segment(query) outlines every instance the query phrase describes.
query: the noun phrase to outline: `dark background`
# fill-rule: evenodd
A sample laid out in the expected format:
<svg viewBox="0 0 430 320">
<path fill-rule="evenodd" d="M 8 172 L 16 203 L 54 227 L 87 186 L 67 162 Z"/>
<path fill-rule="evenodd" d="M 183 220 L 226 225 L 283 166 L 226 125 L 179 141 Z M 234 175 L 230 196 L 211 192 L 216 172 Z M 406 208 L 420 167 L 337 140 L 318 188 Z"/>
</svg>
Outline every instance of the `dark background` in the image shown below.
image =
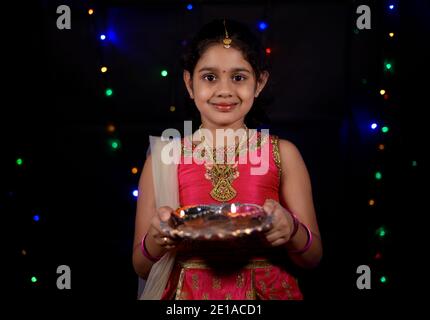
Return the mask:
<svg viewBox="0 0 430 320">
<path fill-rule="evenodd" d="M 5 222 L 3 226 L 11 256 L 11 276 L 6 277 L 17 295 L 96 298 L 107 295 L 111 298 L 134 300 L 137 292 L 137 278 L 132 268 L 131 257 L 134 228 L 135 200 L 131 193 L 137 186 L 139 176 L 130 174 L 131 166 L 143 167 L 148 145 L 148 135 L 159 135 L 167 126 L 181 129 L 186 118 L 185 94 L 179 60 L 184 44 L 200 26 L 214 18 L 227 17 L 247 23 L 272 50 L 270 88 L 266 91 L 275 98 L 268 112 L 270 120 L 266 125 L 274 133 L 295 143 L 301 151 L 311 176 L 315 203 L 324 246 L 324 259 L 316 270 L 304 272 L 300 280 L 307 299 L 380 298 L 395 294 L 408 281 L 402 274 L 411 264 L 398 250 L 405 246 L 405 223 L 414 224 L 409 212 L 418 211 L 424 192 L 417 187 L 422 163 L 420 113 L 423 107 L 419 89 L 425 90 L 424 82 L 417 81 L 421 61 L 426 56 L 421 47 L 423 35 L 428 31 L 428 6 L 414 1 L 403 11 L 412 17 L 400 32 L 399 13 L 388 14 L 385 1 L 234 1 L 197 1 L 192 12 L 185 9 L 186 1 L 130 1 L 30 1 L 7 37 L 6 51 L 11 57 L 4 61 L 9 85 L 4 93 L 2 120 L 3 154 L 1 199 L 0 208 Z M 359 31 L 355 28 L 356 7 L 366 3 L 372 8 L 372 29 Z M 70 266 L 72 273 L 72 290 L 62 292 L 56 288 L 56 267 L 63 264 Z M 356 289 L 357 267 L 364 264 L 372 267 L 372 290 L 361 291 Z M 72 13 L 72 30 L 58 30 L 56 8 L 62 4 L 70 5 Z M 373 119 L 390 123 L 390 134 L 384 135 L 368 130 Z M 396 60 L 394 73 L 387 76 L 382 68 L 386 56 Z M 384 240 L 379 240 L 374 231 L 383 224 L 389 231 Z M 410 50 L 400 61 L 399 41 L 404 41 Z M 378 94 L 381 87 L 389 88 L 391 99 L 385 100 Z M 108 142 L 114 138 L 121 140 L 121 148 L 113 151 Z M 269 22 L 269 28 L 263 32 L 257 29 L 259 19 Z M 384 173 L 384 180 L 376 183 L 373 174 L 380 168 Z M 108 98 L 103 95 L 105 87 L 113 87 L 114 95 Z M 116 125 L 116 131 L 110 134 L 105 128 L 110 122 Z M 377 198 L 377 206 L 370 208 L 367 203 L 370 197 Z M 382 274 L 390 279 L 384 286 L 377 281 Z M 378 152 L 376 146 L 381 142 L 386 144 L 386 152 Z M 104 30 L 110 41 L 101 42 L 98 37 Z M 386 34 L 394 29 L 396 38 L 388 42 Z M 17 157 L 24 157 L 24 166 L 18 167 L 15 163 Z M 409 86 L 401 87 L 400 76 L 407 78 Z M 100 74 L 102 64 L 109 68 L 108 74 Z M 31 220 L 35 212 L 41 216 L 39 223 Z M 96 8 L 93 17 L 86 14 L 89 7 Z M 167 78 L 159 76 L 162 69 L 170 71 Z M 39 280 L 35 285 L 28 280 L 35 274 Z M 381 251 L 384 258 L 376 261 L 374 255 Z M 411 167 L 412 160 L 418 161 L 418 167 Z M 173 104 L 176 112 L 168 110 Z"/>
</svg>

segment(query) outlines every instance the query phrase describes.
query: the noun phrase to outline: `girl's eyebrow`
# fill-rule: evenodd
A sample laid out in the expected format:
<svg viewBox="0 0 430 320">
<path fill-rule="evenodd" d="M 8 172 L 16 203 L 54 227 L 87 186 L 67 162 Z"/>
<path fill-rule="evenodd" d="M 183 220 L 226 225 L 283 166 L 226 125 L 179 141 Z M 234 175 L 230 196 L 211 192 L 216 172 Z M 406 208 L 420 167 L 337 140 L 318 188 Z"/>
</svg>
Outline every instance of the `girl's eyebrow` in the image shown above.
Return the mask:
<svg viewBox="0 0 430 320">
<path fill-rule="evenodd" d="M 202 67 L 202 68 L 197 71 L 199 72 L 203 72 L 208 71 L 213 72 L 220 71 L 217 68 L 213 67 Z M 244 72 L 251 73 L 248 69 L 244 68 L 234 68 L 229 70 L 231 71 L 229 72 Z"/>
</svg>

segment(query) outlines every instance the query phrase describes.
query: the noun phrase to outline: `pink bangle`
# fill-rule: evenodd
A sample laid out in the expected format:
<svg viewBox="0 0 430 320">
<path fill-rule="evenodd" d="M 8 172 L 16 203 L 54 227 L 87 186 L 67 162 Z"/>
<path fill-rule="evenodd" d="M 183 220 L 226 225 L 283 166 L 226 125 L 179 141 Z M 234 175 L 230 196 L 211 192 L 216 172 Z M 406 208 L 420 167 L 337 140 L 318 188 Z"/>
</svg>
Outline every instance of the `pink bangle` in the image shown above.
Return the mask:
<svg viewBox="0 0 430 320">
<path fill-rule="evenodd" d="M 141 242 L 141 250 L 144 256 L 153 262 L 155 262 L 159 261 L 162 257 L 163 256 L 156 257 L 152 257 L 154 256 L 150 255 L 147 249 L 145 244 L 145 240 L 147 236 L 147 234 L 146 233 Z"/>
<path fill-rule="evenodd" d="M 300 223 L 296 216 L 293 213 L 289 212 L 291 216 L 293 219 L 293 230 L 290 236 L 290 239 L 292 239 L 295 235 L 297 232 L 299 228 L 299 223 Z"/>
<path fill-rule="evenodd" d="M 289 251 L 290 253 L 301 254 L 305 252 L 311 247 L 313 240 L 312 233 L 308 227 L 304 224 L 301 222 L 299 223 L 305 228 L 307 235 L 307 241 L 305 245 L 302 249 L 296 250 L 291 250 Z"/>
</svg>

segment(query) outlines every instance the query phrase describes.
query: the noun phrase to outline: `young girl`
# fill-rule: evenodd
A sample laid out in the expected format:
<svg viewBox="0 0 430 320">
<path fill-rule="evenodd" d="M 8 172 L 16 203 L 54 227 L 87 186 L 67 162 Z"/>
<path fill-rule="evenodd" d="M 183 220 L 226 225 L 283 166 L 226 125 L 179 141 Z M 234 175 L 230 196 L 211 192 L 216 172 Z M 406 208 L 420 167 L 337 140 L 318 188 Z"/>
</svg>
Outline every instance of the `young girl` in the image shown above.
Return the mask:
<svg viewBox="0 0 430 320">
<path fill-rule="evenodd" d="M 218 299 L 303 299 L 302 294 L 292 270 L 299 268 L 312 268 L 318 264 L 322 255 L 322 246 L 313 203 L 310 179 L 304 162 L 298 150 L 291 142 L 248 129 L 244 119 L 252 110 L 254 103 L 266 85 L 269 75 L 263 63 L 264 53 L 262 46 L 249 29 L 241 24 L 230 20 L 216 20 L 206 25 L 190 44 L 190 49 L 184 60 L 184 83 L 200 114 L 201 124 L 199 130 L 181 140 L 181 162 L 168 171 L 159 156 L 160 147 L 151 141 L 151 153 L 146 160 L 140 180 L 136 219 L 133 258 L 134 269 L 140 277 L 147 280 L 142 299 Z M 234 241 L 187 241 L 171 237 L 162 231 L 160 221 L 167 221 L 174 210 L 181 206 L 216 203 L 252 203 L 262 206 L 267 215 L 273 215 L 270 230 L 239 238 Z M 243 154 L 260 158 L 267 168 L 262 174 L 252 174 L 252 164 L 234 161 Z M 218 164 L 209 161 L 220 155 L 222 159 L 233 158 L 233 163 Z M 204 161 L 186 161 L 186 157 L 197 155 Z M 225 137 L 219 138 L 217 130 L 230 129 Z M 226 148 L 217 148 L 228 140 L 234 143 Z M 265 158 L 263 150 L 269 150 Z M 201 152 L 201 145 L 206 152 Z"/>
</svg>

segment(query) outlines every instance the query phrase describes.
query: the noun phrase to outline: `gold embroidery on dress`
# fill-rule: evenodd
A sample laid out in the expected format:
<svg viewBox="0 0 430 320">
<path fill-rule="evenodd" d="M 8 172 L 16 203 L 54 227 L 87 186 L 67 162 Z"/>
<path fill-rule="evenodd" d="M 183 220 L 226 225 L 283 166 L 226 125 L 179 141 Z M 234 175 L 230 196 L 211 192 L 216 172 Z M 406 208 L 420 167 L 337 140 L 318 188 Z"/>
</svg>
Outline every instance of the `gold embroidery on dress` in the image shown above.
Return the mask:
<svg viewBox="0 0 430 320">
<path fill-rule="evenodd" d="M 193 274 L 192 277 L 192 283 L 193 289 L 198 289 L 199 287 L 198 281 L 199 279 L 197 274 Z"/>
<path fill-rule="evenodd" d="M 208 293 L 203 293 L 202 298 L 202 300 L 208 300 L 209 298 Z"/>
<path fill-rule="evenodd" d="M 230 293 L 226 293 L 225 298 L 225 300 L 231 300 L 232 298 L 232 294 Z"/>
<path fill-rule="evenodd" d="M 247 290 L 246 293 L 246 299 L 249 300 L 254 300 L 254 295 L 252 290 Z"/>
<path fill-rule="evenodd" d="M 276 136 L 272 136 L 271 139 L 270 138 L 273 148 L 273 154 L 275 163 L 278 169 L 278 176 L 281 177 L 281 173 L 282 168 L 281 167 L 281 163 L 279 147 L 279 138 Z"/>
<path fill-rule="evenodd" d="M 266 286 L 265 282 L 262 280 L 260 280 L 259 283 L 262 288 L 263 293 L 265 294 L 267 289 Z"/>
<path fill-rule="evenodd" d="M 183 268 L 181 268 L 179 279 L 176 291 L 175 300 L 181 300 L 182 292 L 183 282 L 185 274 L 185 269 Z"/>
<path fill-rule="evenodd" d="M 291 289 L 292 289 L 291 285 L 284 280 L 282 280 L 281 284 L 287 294 L 288 299 L 292 299 Z"/>
<path fill-rule="evenodd" d="M 215 289 L 220 289 L 221 287 L 221 279 L 215 276 L 213 276 L 212 281 L 212 288 Z"/>
<path fill-rule="evenodd" d="M 238 288 L 242 288 L 244 285 L 244 278 L 243 273 L 239 273 L 236 280 L 236 287 Z"/>
</svg>

